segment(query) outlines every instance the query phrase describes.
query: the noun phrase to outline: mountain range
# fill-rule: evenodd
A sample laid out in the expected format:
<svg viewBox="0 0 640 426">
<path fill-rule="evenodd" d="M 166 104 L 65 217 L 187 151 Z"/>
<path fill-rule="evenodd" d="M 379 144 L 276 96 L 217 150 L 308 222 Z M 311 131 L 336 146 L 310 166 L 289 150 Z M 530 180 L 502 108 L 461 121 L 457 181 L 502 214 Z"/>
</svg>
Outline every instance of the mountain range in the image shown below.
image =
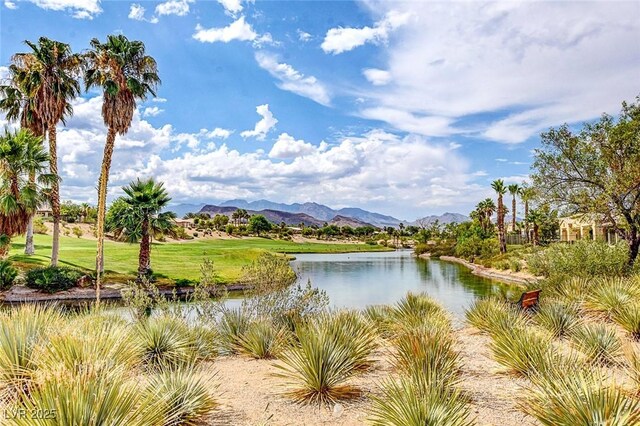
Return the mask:
<svg viewBox="0 0 640 426">
<path fill-rule="evenodd" d="M 251 214 L 262 214 L 274 223 L 284 222 L 289 225 L 295 225 L 302 223 L 321 226 L 325 223 L 355 227 L 369 225 L 381 228 L 389 226 L 398 227 L 400 223 L 411 225 L 428 226 L 437 220 L 442 224 L 463 222 L 470 219 L 468 217 L 457 213 L 445 213 L 441 215 L 432 215 L 413 221 L 401 220 L 391 216 L 356 208 L 348 208 L 334 209 L 322 204 L 313 202 L 286 204 L 273 202 L 268 200 L 249 201 L 236 199 L 222 202 L 216 205 L 194 204 L 184 204 L 174 205 L 169 208 L 181 217 L 190 212 L 196 213 L 203 212 L 213 214 L 225 214 L 229 215 L 238 208 L 245 209 Z"/>
</svg>

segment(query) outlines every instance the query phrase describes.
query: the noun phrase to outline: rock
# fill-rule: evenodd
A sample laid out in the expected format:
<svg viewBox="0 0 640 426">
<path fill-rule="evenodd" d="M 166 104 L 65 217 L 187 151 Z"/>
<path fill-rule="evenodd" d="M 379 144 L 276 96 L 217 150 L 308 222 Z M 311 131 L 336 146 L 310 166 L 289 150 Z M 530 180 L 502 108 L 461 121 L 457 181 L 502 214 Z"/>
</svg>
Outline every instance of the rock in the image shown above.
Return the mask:
<svg viewBox="0 0 640 426">
<path fill-rule="evenodd" d="M 344 408 L 342 404 L 337 403 L 334 405 L 333 412 L 333 417 L 339 417 L 343 414 L 344 410 Z"/>
<path fill-rule="evenodd" d="M 89 287 L 93 285 L 93 279 L 88 275 L 83 275 L 77 282 L 77 286 L 83 288 Z"/>
</svg>

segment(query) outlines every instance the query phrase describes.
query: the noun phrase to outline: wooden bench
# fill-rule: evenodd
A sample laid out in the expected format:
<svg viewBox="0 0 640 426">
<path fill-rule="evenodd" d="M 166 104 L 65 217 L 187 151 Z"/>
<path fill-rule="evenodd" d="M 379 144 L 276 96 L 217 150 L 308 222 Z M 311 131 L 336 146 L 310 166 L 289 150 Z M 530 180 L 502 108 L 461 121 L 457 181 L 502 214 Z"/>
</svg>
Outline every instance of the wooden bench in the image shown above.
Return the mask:
<svg viewBox="0 0 640 426">
<path fill-rule="evenodd" d="M 520 309 L 524 310 L 537 309 L 539 302 L 539 296 L 542 290 L 538 289 L 536 290 L 529 291 L 522 293 L 522 294 L 517 304 Z"/>
</svg>

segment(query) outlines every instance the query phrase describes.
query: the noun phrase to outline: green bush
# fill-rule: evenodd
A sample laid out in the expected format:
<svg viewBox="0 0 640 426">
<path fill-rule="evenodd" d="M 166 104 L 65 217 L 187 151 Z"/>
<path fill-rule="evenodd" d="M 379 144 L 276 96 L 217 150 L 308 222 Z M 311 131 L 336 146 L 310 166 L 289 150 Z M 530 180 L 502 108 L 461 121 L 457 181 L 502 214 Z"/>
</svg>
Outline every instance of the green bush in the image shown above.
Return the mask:
<svg viewBox="0 0 640 426">
<path fill-rule="evenodd" d="M 487 258 L 494 256 L 499 253 L 499 245 L 496 238 L 482 239 L 475 235 L 464 239 L 459 240 L 455 248 L 456 255 L 471 261 L 478 257 Z"/>
<path fill-rule="evenodd" d="M 26 275 L 26 285 L 28 287 L 51 293 L 59 291 L 67 290 L 77 285 L 78 280 L 85 275 L 82 271 L 68 267 L 59 267 L 49 266 L 47 267 L 34 268 L 28 271 Z"/>
<path fill-rule="evenodd" d="M 549 276 L 556 275 L 579 276 L 619 276 L 625 273 L 627 265 L 628 248 L 623 242 L 613 246 L 601 241 L 580 240 L 572 244 L 553 244 L 546 249 L 533 254 L 527 260 L 529 270 L 536 275 Z"/>
<path fill-rule="evenodd" d="M 13 285 L 14 281 L 18 274 L 18 272 L 16 268 L 12 266 L 11 262 L 7 260 L 0 260 L 0 290 L 7 290 Z"/>
</svg>

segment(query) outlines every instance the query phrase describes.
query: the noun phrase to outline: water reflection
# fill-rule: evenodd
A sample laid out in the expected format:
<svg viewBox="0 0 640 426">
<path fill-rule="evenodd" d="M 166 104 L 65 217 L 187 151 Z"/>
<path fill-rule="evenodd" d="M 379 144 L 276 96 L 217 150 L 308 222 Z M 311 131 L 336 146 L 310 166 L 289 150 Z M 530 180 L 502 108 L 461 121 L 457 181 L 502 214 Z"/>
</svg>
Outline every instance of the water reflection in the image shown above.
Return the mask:
<svg viewBox="0 0 640 426">
<path fill-rule="evenodd" d="M 423 291 L 435 298 L 447 309 L 457 316 L 463 315 L 465 309 L 476 298 L 499 290 L 503 285 L 491 280 L 473 275 L 467 268 L 457 264 L 435 260 L 416 259 L 409 250 L 396 252 L 331 254 L 298 254 L 292 265 L 299 275 L 299 279 L 305 283 L 310 278 L 313 285 L 326 291 L 334 308 L 361 308 L 373 304 L 387 304 L 396 302 L 409 291 Z"/>
</svg>

